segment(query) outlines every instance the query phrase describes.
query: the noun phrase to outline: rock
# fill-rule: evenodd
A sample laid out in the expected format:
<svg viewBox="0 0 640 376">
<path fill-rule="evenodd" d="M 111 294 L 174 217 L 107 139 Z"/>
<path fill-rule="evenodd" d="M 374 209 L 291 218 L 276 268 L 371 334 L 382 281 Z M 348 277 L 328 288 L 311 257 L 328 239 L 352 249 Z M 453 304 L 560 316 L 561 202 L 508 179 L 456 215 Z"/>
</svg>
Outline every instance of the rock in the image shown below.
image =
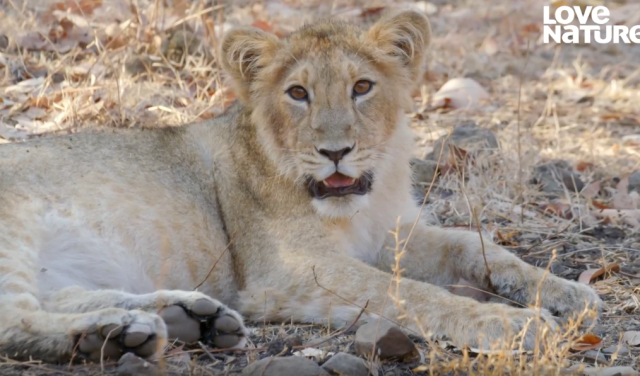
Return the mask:
<svg viewBox="0 0 640 376">
<path fill-rule="evenodd" d="M 287 357 L 268 357 L 252 363 L 243 369 L 241 375 L 248 376 L 331 376 L 327 372 L 313 361 L 302 357 L 293 356 Z"/>
<path fill-rule="evenodd" d="M 413 158 L 410 163 L 413 171 L 415 184 L 430 184 L 437 173 L 437 162 L 430 160 L 424 160 Z"/>
<path fill-rule="evenodd" d="M 3 50 L 8 48 L 9 44 L 9 39 L 4 35 L 0 35 L 0 50 Z"/>
<path fill-rule="evenodd" d="M 563 194 L 565 186 L 570 192 L 579 192 L 584 188 L 584 184 L 580 178 L 579 174 L 572 171 L 571 167 L 568 162 L 560 160 L 555 160 L 537 166 L 534 168 L 533 177 L 530 182 L 532 184 L 540 185 L 540 189 L 544 192 L 552 194 Z"/>
<path fill-rule="evenodd" d="M 474 121 L 466 121 L 461 124 L 456 126 L 448 139 L 446 135 L 435 141 L 433 151 L 427 155 L 425 159 L 434 161 L 438 160 L 442 148 L 444 147 L 442 154 L 442 161 L 447 161 L 449 157 L 449 146 L 451 143 L 469 153 L 473 152 L 486 151 L 491 152 L 491 149 L 499 149 L 499 144 L 496 136 L 492 131 L 479 127 Z"/>
<path fill-rule="evenodd" d="M 154 376 L 158 375 L 158 371 L 157 367 L 153 364 L 148 362 L 132 353 L 127 353 L 122 356 L 118 362 L 117 370 L 116 374 L 119 376 Z"/>
<path fill-rule="evenodd" d="M 369 368 L 364 360 L 349 354 L 341 352 L 334 355 L 327 361 L 322 366 L 327 372 L 340 375 L 359 376 L 370 376 Z"/>
<path fill-rule="evenodd" d="M 613 354 L 617 353 L 619 355 L 625 355 L 629 354 L 629 350 L 627 347 L 623 346 L 612 345 L 604 348 L 601 351 L 606 354 Z"/>
<path fill-rule="evenodd" d="M 142 57 L 136 56 L 138 57 L 131 57 L 125 61 L 125 71 L 129 74 L 133 76 L 140 75 L 148 72 L 152 65 L 152 61 L 146 57 Z"/>
<path fill-rule="evenodd" d="M 631 192 L 631 191 L 635 191 L 640 193 L 640 171 L 636 171 L 629 176 L 629 182 L 628 191 Z"/>
<path fill-rule="evenodd" d="M 583 373 L 586 376 L 639 376 L 640 373 L 635 370 L 631 367 L 625 366 L 616 366 L 612 367 L 608 367 L 598 368 L 588 367 L 584 368 Z"/>
<path fill-rule="evenodd" d="M 355 351 L 357 355 L 370 357 L 375 346 L 375 355 L 383 360 L 392 359 L 406 362 L 415 360 L 420 357 L 418 350 L 408 336 L 397 327 L 385 320 L 376 320 L 363 325 L 357 330 L 355 338 Z"/>
</svg>

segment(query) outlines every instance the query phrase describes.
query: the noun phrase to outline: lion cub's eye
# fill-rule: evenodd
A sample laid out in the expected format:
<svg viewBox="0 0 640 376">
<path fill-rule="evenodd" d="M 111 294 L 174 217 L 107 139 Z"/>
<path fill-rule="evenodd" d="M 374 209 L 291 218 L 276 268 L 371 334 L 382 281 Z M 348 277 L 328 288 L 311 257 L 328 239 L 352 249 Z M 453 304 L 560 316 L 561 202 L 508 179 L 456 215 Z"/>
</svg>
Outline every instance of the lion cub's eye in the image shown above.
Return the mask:
<svg viewBox="0 0 640 376">
<path fill-rule="evenodd" d="M 353 95 L 354 97 L 364 95 L 368 93 L 372 88 L 374 84 L 370 81 L 366 80 L 360 80 L 355 83 L 355 84 L 353 88 Z"/>
<path fill-rule="evenodd" d="M 299 86 L 294 86 L 290 88 L 285 92 L 291 97 L 291 98 L 297 101 L 304 101 L 308 100 L 308 94 L 306 90 L 303 87 Z"/>
</svg>

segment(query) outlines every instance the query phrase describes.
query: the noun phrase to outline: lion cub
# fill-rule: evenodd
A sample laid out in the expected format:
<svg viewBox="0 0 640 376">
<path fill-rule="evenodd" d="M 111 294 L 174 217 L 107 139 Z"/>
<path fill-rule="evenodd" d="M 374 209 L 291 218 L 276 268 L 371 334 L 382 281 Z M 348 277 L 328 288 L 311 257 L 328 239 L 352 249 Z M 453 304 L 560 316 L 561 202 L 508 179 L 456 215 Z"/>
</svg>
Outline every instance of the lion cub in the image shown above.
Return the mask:
<svg viewBox="0 0 640 376">
<path fill-rule="evenodd" d="M 534 304 L 538 288 L 543 320 L 554 326 L 550 313 L 569 315 L 603 304 L 592 288 L 548 274 L 485 240 L 486 257 L 491 273 L 487 274 L 479 234 L 428 227 L 419 221 L 413 229 L 419 211 L 411 196 L 412 135 L 404 113 L 413 104 L 410 94 L 420 75 L 431 32 L 427 17 L 413 10 L 388 14 L 367 30 L 335 20 L 306 26 L 283 40 L 254 28 L 238 28 L 225 34 L 218 59 L 232 80 L 240 101 L 219 118 L 174 129 L 155 129 L 95 131 L 0 146 L 0 347 L 5 354 L 60 362 L 74 356 L 117 358 L 126 351 L 145 357 L 159 356 L 168 340 L 209 341 L 220 347 L 244 347 L 247 331 L 241 319 L 330 323 L 333 327 L 350 324 L 369 300 L 363 319 L 389 318 L 411 331 L 446 335 L 459 345 L 488 346 L 524 328 L 527 321 L 540 314 L 534 309 L 480 302 L 452 294 L 442 287 L 463 278 L 523 305 Z M 388 296 L 396 240 L 390 232 L 398 225 L 405 247 L 399 296 L 408 314 L 399 311 Z M 523 338 L 525 347 L 534 346 L 535 322 Z"/>
</svg>

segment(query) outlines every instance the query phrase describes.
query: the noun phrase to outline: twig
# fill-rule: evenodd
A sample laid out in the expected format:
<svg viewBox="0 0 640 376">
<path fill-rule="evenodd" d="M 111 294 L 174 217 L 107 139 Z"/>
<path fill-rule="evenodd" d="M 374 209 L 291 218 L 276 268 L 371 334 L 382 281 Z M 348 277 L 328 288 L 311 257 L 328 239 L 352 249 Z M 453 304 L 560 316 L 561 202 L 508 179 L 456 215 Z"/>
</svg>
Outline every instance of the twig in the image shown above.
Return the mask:
<svg viewBox="0 0 640 376">
<path fill-rule="evenodd" d="M 18 366 L 24 366 L 28 367 L 35 368 L 48 372 L 57 374 L 68 375 L 72 376 L 75 374 L 72 373 L 56 369 L 51 369 L 41 365 L 27 362 L 20 362 L 0 355 L 0 359 L 8 364 L 12 364 Z"/>
<path fill-rule="evenodd" d="M 361 306 L 351 301 L 328 289 L 320 284 L 317 278 L 317 275 L 315 271 L 315 266 L 316 265 L 312 266 L 312 270 L 315 282 L 319 287 L 333 295 L 346 302 L 352 305 L 360 308 L 364 310 L 367 306 Z M 393 323 L 398 326 L 403 328 L 419 336 L 420 334 L 401 324 L 396 321 L 392 320 L 391 319 L 380 314 L 380 318 L 381 317 Z"/>
<path fill-rule="evenodd" d="M 100 354 L 100 363 L 101 373 L 105 374 L 104 373 L 104 351 L 107 343 L 110 338 L 111 340 L 111 334 L 117 329 L 121 328 L 123 326 L 119 325 L 109 331 L 101 347 Z"/>
<path fill-rule="evenodd" d="M 338 331 L 332 335 L 331 335 L 317 343 L 313 343 L 306 345 L 293 346 L 292 349 L 298 350 L 310 347 L 316 347 L 322 344 L 327 342 L 332 339 L 349 331 L 359 320 L 362 315 L 365 311 L 369 303 L 369 300 L 367 300 L 359 313 L 350 325 L 345 329 Z"/>
<path fill-rule="evenodd" d="M 207 346 L 203 345 L 201 341 L 198 341 L 198 344 L 199 346 L 204 352 L 212 361 L 217 362 L 217 360 L 212 354 L 206 347 Z"/>
<path fill-rule="evenodd" d="M 210 276 L 216 266 L 226 252 L 228 250 L 232 243 L 234 238 L 235 232 L 231 235 L 229 242 L 221 254 L 212 266 L 204 279 L 192 290 L 196 290 L 203 285 Z"/>
<path fill-rule="evenodd" d="M 520 125 L 521 121 L 521 103 L 522 85 L 524 77 L 524 73 L 527 67 L 529 60 L 530 55 L 529 51 L 529 47 L 530 39 L 527 39 L 527 53 L 524 65 L 522 71 L 520 72 L 518 93 L 517 106 L 517 121 L 516 125 L 517 129 L 517 142 L 518 164 L 518 171 L 517 175 L 519 188 L 519 192 L 518 196 L 522 199 L 524 199 L 524 185 L 522 179 L 522 162 L 521 139 L 521 129 Z M 524 205 L 521 205 L 520 221 L 522 225 L 524 221 Z"/>
</svg>

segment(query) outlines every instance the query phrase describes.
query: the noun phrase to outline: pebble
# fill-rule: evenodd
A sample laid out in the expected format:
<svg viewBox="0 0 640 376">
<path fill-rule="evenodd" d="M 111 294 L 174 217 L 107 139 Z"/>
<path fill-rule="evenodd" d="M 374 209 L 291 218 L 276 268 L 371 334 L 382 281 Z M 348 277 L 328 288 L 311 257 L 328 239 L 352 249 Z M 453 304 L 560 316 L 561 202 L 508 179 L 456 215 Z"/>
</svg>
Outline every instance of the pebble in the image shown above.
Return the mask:
<svg viewBox="0 0 640 376">
<path fill-rule="evenodd" d="M 364 360 L 349 354 L 341 352 L 334 355 L 327 361 L 322 366 L 326 371 L 333 374 L 355 376 L 370 376 L 369 368 Z"/>
<path fill-rule="evenodd" d="M 122 356 L 118 362 L 117 370 L 116 374 L 119 376 L 158 376 L 158 371 L 157 367 L 153 364 L 148 362 L 132 353 L 127 353 Z"/>
<path fill-rule="evenodd" d="M 397 360 L 406 362 L 413 361 L 419 358 L 419 352 L 410 338 L 396 326 L 385 320 L 376 320 L 363 325 L 357 330 L 355 338 L 355 351 L 358 356 L 370 357 L 375 346 L 375 355 L 382 360 Z"/>
<path fill-rule="evenodd" d="M 331 376 L 327 372 L 313 361 L 302 357 L 294 356 L 286 357 L 268 357 L 252 363 L 243 369 L 241 375 L 246 376 Z"/>
<path fill-rule="evenodd" d="M 492 149 L 499 149 L 499 143 L 497 137 L 491 130 L 479 127 L 474 121 L 466 121 L 456 126 L 452 132 L 450 137 L 444 135 L 434 142 L 434 147 L 432 152 L 427 155 L 425 159 L 430 160 L 437 161 L 443 147 L 442 156 L 442 160 L 447 161 L 449 157 L 449 145 L 452 144 L 468 152 L 480 151 L 491 152 Z"/>
</svg>

